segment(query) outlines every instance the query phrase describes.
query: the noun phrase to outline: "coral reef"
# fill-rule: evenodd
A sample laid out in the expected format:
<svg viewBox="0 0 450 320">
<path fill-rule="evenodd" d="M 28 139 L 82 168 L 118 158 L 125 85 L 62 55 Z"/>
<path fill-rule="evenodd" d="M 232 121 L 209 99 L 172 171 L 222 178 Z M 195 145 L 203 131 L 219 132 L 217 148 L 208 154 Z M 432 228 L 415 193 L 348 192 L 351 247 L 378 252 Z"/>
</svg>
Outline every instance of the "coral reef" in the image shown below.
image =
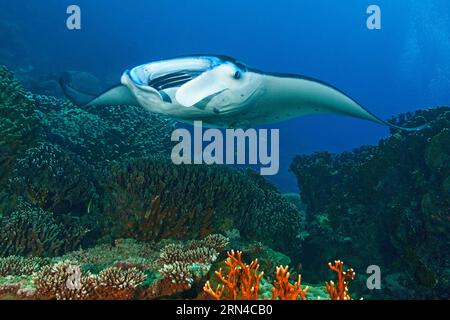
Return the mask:
<svg viewBox="0 0 450 320">
<path fill-rule="evenodd" d="M 159 157 L 152 157 L 114 165 L 107 170 L 104 185 L 105 193 L 104 208 L 106 227 L 114 237 L 134 237 L 140 240 L 157 240 L 171 237 L 177 239 L 190 239 L 201 238 L 210 233 L 223 233 L 234 228 L 239 229 L 242 239 L 253 239 L 268 243 L 276 249 L 287 251 L 298 250 L 297 235 L 302 227 L 302 217 L 299 211 L 291 204 L 267 182 L 262 183 L 252 172 L 219 166 L 177 166 Z M 278 237 L 281 232 L 284 236 Z"/>
<path fill-rule="evenodd" d="M 120 238 L 132 238 L 142 241 L 156 241 L 169 238 L 184 240 L 200 239 L 212 233 L 224 233 L 230 230 L 237 230 L 243 240 L 258 240 L 286 253 L 299 251 L 301 242 L 298 236 L 304 227 L 302 213 L 275 189 L 272 184 L 251 170 L 241 170 L 218 166 L 177 166 L 171 163 L 169 156 L 172 144 L 170 136 L 175 127 L 172 121 L 135 106 L 112 106 L 101 108 L 80 108 L 65 100 L 47 96 L 27 93 L 6 69 L 2 68 L 0 74 L 0 84 L 2 88 L 0 99 L 1 116 L 0 167 L 5 172 L 0 175 L 0 214 L 8 218 L 15 212 L 21 199 L 53 214 L 58 224 L 70 225 L 75 217 L 92 231 L 85 240 L 85 244 L 92 245 L 101 242 L 111 243 Z"/>
<path fill-rule="evenodd" d="M 1 117 L 0 126 L 0 190 L 0 210 L 1 210 L 3 190 L 11 171 L 16 158 L 29 147 L 34 145 L 40 139 L 41 127 L 38 118 L 34 112 L 33 104 L 28 94 L 22 89 L 21 85 L 5 67 L 0 66 L 0 113 Z"/>
<path fill-rule="evenodd" d="M 385 277 L 391 274 L 402 273 L 409 279 L 407 286 L 416 298 L 450 298 L 448 290 L 442 286 L 445 278 L 445 271 L 450 268 L 450 261 L 441 254 L 449 251 L 450 205 L 449 188 L 450 164 L 450 108 L 442 107 L 400 116 L 392 121 L 402 125 L 417 125 L 426 122 L 431 126 L 423 130 L 412 132 L 400 132 L 394 129 L 388 138 L 381 140 L 377 146 L 364 147 L 340 154 L 320 153 L 297 156 L 290 167 L 297 177 L 302 199 L 307 207 L 306 223 L 307 227 L 303 244 L 303 255 L 312 258 L 304 272 L 309 277 L 324 276 L 316 272 L 322 260 L 334 256 L 340 256 L 357 268 L 366 268 L 368 263 L 381 266 Z M 375 295 L 379 298 L 394 298 L 404 296 L 403 292 L 381 291 L 369 293 L 360 285 L 361 294 Z"/>
<path fill-rule="evenodd" d="M 10 216 L 5 216 L 0 219 L 0 256 L 18 255 L 27 256 L 56 256 L 78 248 L 83 238 L 86 234 L 87 230 L 77 223 L 69 223 L 65 225 L 57 222 L 51 213 L 26 203 L 21 203 L 17 211 L 13 212 Z"/>
<path fill-rule="evenodd" d="M 85 162 L 78 156 L 56 145 L 45 142 L 27 150 L 23 156 L 17 159 L 14 171 L 13 170 L 14 178 L 10 179 L 9 188 L 16 197 L 18 195 L 25 200 L 45 210 L 53 212 L 57 214 L 76 214 L 79 216 L 87 212 L 89 204 L 93 198 L 97 195 L 93 173 Z"/>
</svg>

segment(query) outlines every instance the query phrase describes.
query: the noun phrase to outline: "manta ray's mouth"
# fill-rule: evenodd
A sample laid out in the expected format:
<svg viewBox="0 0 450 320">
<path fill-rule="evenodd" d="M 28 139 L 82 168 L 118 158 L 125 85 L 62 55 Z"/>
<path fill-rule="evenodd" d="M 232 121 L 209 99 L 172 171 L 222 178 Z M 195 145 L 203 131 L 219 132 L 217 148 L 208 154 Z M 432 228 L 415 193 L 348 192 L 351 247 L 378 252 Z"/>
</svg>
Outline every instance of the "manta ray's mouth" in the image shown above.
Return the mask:
<svg viewBox="0 0 450 320">
<path fill-rule="evenodd" d="M 162 90 L 179 87 L 188 82 L 194 79 L 204 72 L 203 71 L 195 70 L 184 70 L 170 73 L 164 75 L 149 79 L 148 86 L 149 86 L 159 91 Z"/>
</svg>

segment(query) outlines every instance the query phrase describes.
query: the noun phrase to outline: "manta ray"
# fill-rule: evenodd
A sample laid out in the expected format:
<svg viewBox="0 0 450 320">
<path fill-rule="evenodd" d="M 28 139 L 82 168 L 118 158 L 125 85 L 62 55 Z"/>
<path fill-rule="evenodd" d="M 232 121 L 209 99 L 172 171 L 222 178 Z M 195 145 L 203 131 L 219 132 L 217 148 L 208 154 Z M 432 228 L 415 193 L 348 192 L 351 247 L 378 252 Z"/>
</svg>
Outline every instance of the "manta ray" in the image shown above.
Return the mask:
<svg viewBox="0 0 450 320">
<path fill-rule="evenodd" d="M 205 126 L 226 128 L 249 127 L 279 122 L 298 117 L 317 114 L 333 114 L 353 117 L 408 131 L 421 130 L 424 126 L 412 128 L 399 127 L 380 118 L 366 109 L 352 98 L 333 86 L 309 77 L 291 74 L 265 72 L 251 68 L 233 58 L 225 56 L 193 55 L 153 62 L 138 66 L 124 72 L 121 77 L 120 84 L 98 95 L 77 91 L 68 77 L 61 78 L 61 85 L 68 98 L 77 105 L 92 106 L 127 105 L 141 106 L 152 112 L 167 116 L 182 122 L 202 121 Z"/>
</svg>

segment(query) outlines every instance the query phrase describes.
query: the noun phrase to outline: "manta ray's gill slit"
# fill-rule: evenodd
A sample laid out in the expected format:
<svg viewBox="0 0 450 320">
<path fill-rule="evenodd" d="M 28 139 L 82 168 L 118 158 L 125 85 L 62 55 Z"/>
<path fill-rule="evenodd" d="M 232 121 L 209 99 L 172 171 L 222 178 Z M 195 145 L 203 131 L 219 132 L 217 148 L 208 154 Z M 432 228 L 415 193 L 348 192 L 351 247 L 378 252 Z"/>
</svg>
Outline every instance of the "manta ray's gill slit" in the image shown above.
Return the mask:
<svg viewBox="0 0 450 320">
<path fill-rule="evenodd" d="M 191 80 L 200 75 L 203 71 L 189 71 L 183 70 L 185 71 L 180 71 L 172 73 L 167 74 L 150 80 L 148 85 L 158 90 L 160 90 L 164 88 L 168 88 L 178 86 L 183 84 Z"/>
<path fill-rule="evenodd" d="M 188 75 L 182 75 L 184 76 L 179 76 L 166 79 L 163 80 L 153 81 L 148 84 L 152 86 L 153 87 L 157 87 L 166 85 L 174 82 L 181 81 L 187 79 L 192 79 L 192 76 Z"/>
</svg>

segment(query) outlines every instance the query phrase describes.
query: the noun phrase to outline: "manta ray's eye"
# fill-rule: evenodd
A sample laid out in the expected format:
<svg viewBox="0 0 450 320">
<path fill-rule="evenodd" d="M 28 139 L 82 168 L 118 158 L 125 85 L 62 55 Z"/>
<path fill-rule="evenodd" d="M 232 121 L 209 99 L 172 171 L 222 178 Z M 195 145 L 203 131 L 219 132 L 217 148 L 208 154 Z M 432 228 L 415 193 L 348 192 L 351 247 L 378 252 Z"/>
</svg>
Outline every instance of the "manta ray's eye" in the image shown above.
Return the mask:
<svg viewBox="0 0 450 320">
<path fill-rule="evenodd" d="M 240 79 L 242 75 L 243 74 L 239 71 L 236 71 L 233 77 L 236 79 Z"/>
</svg>

